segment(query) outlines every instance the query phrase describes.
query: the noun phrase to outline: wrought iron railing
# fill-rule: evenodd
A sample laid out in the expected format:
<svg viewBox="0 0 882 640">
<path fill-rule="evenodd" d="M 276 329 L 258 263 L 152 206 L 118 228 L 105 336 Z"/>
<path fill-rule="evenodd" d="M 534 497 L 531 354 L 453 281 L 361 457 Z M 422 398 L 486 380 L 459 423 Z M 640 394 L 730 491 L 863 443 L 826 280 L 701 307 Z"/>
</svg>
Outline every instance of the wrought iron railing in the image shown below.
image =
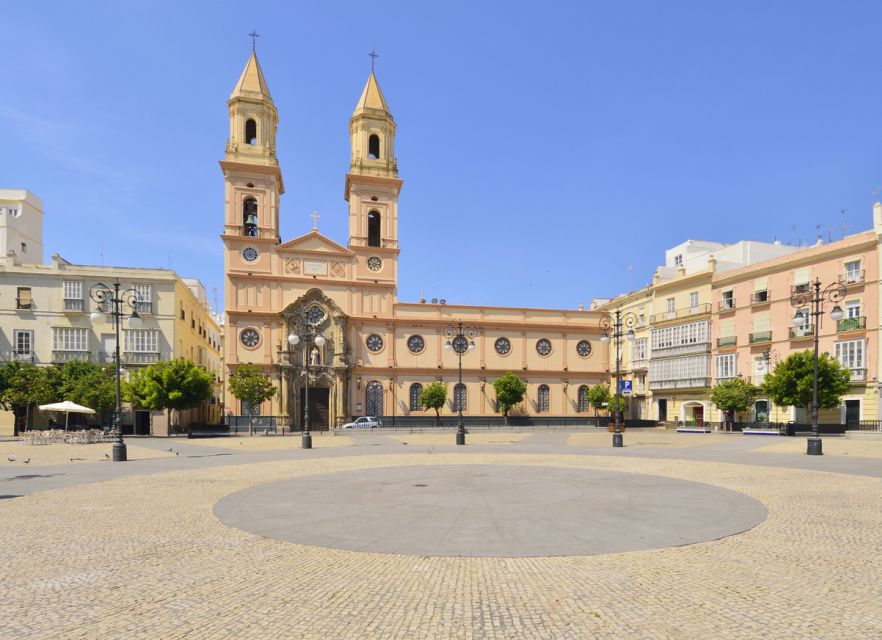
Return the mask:
<svg viewBox="0 0 882 640">
<path fill-rule="evenodd" d="M 733 346 L 737 345 L 737 336 L 726 336 L 724 337 L 717 337 L 717 348 L 722 347 Z"/>
<path fill-rule="evenodd" d="M 867 368 L 849 368 L 850 374 L 850 380 L 859 382 L 866 381 Z"/>
<path fill-rule="evenodd" d="M 790 327 L 789 332 L 789 336 L 791 339 L 795 339 L 814 336 L 814 328 L 812 324 L 807 326 L 803 325 L 798 327 Z"/>
<path fill-rule="evenodd" d="M 864 282 L 865 278 L 865 269 L 861 269 L 856 271 L 848 271 L 839 275 L 839 282 L 843 284 L 853 284 L 860 283 Z"/>
<path fill-rule="evenodd" d="M 654 314 L 650 316 L 650 323 L 652 324 L 663 321 L 690 317 L 691 316 L 709 313 L 711 312 L 711 303 L 704 303 L 697 305 L 666 312 Z"/>
<path fill-rule="evenodd" d="M 837 322 L 837 332 L 843 332 L 866 329 L 866 316 L 859 316 L 857 317 L 843 318 Z"/>
<path fill-rule="evenodd" d="M 91 352 L 87 351 L 61 350 L 52 350 L 52 363 L 63 363 L 71 361 L 89 361 L 93 358 Z"/>
<path fill-rule="evenodd" d="M 724 298 L 718 302 L 718 310 L 721 312 L 730 311 L 735 309 L 735 302 L 734 298 Z"/>
<path fill-rule="evenodd" d="M 754 332 L 749 334 L 749 343 L 752 344 L 768 342 L 771 342 L 772 338 L 772 331 L 762 331 L 760 332 Z"/>
<path fill-rule="evenodd" d="M 761 291 L 756 291 L 751 294 L 751 305 L 764 304 L 770 302 L 770 292 L 767 290 L 763 290 Z"/>
</svg>

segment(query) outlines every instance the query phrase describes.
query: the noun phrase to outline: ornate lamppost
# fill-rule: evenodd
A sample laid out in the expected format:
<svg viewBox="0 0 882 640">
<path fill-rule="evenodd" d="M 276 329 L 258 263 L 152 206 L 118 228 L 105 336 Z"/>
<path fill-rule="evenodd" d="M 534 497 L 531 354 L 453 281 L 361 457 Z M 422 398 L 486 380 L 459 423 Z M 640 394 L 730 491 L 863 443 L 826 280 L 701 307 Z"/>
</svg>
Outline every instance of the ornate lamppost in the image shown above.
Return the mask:
<svg viewBox="0 0 882 640">
<path fill-rule="evenodd" d="M 98 283 L 91 287 L 89 293 L 90 298 L 99 305 L 90 315 L 91 321 L 98 321 L 102 319 L 105 313 L 113 318 L 116 339 L 114 359 L 115 363 L 115 385 L 116 401 L 113 419 L 113 431 L 117 437 L 112 448 L 112 461 L 127 461 L 127 449 L 123 439 L 121 420 L 122 411 L 121 402 L 121 370 L 120 347 L 120 322 L 123 317 L 128 316 L 127 326 L 132 329 L 140 328 L 142 321 L 137 312 L 137 305 L 140 300 L 140 295 L 134 288 L 122 290 L 120 283 L 117 279 L 111 287 L 102 283 Z M 125 313 L 125 306 L 132 310 L 130 314 Z"/>
<path fill-rule="evenodd" d="M 462 389 L 462 357 L 464 353 L 474 350 L 476 345 L 473 338 L 479 334 L 476 327 L 466 325 L 460 320 L 450 324 L 443 330 L 442 335 L 446 340 L 444 348 L 448 350 L 452 349 L 458 355 L 458 383 L 454 391 L 454 402 L 458 409 L 458 428 L 456 436 L 456 445 L 465 445 L 465 433 L 462 409 L 462 398 L 457 398 L 457 390 Z"/>
<path fill-rule="evenodd" d="M 618 307 L 613 314 L 604 315 L 599 322 L 604 332 L 600 340 L 604 343 L 608 343 L 612 337 L 615 345 L 616 361 L 615 374 L 616 396 L 615 419 L 615 430 L 613 436 L 613 447 L 623 447 L 623 436 L 621 430 L 621 405 L 620 372 L 620 352 L 623 336 L 630 342 L 633 342 L 635 336 L 634 329 L 639 319 L 633 312 L 623 312 Z"/>
<path fill-rule="evenodd" d="M 838 282 L 827 285 L 822 291 L 820 279 L 816 278 L 807 291 L 796 291 L 791 294 L 790 303 L 797 311 L 792 320 L 794 326 L 812 330 L 814 340 L 813 377 L 813 388 L 812 403 L 810 409 L 812 434 L 807 440 L 807 455 L 822 455 L 822 442 L 818 432 L 818 364 L 819 342 L 819 326 L 823 313 L 823 308 L 825 301 L 835 304 L 830 314 L 831 319 L 837 322 L 842 319 L 844 314 L 842 309 L 837 303 L 844 298 L 847 292 L 846 286 Z M 809 325 L 809 316 L 814 319 Z M 807 305 L 811 305 L 810 309 L 806 309 Z"/>
<path fill-rule="evenodd" d="M 312 449 L 312 437 L 310 432 L 309 411 L 309 383 L 311 366 L 320 366 L 319 353 L 327 341 L 318 329 L 318 324 L 322 318 L 318 316 L 310 316 L 310 309 L 303 313 L 302 322 L 298 329 L 289 333 L 287 338 L 289 349 L 303 342 L 303 363 L 305 374 L 304 414 L 301 447 L 305 449 Z M 289 362 L 293 362 L 291 358 L 289 352 Z"/>
</svg>

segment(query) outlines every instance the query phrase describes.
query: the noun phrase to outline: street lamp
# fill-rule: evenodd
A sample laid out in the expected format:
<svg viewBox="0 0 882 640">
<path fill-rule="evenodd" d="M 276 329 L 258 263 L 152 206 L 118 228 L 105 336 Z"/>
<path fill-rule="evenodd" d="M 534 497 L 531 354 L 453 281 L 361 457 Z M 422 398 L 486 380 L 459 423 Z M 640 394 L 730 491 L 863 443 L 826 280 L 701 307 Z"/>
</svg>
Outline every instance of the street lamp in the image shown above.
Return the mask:
<svg viewBox="0 0 882 640">
<path fill-rule="evenodd" d="M 837 303 L 845 297 L 847 290 L 843 284 L 836 282 L 825 287 L 822 292 L 820 279 L 816 278 L 807 291 L 794 291 L 791 296 L 790 302 L 793 307 L 798 309 L 792 320 L 794 327 L 810 327 L 814 337 L 813 382 L 811 412 L 811 422 L 812 434 L 807 440 L 807 455 L 822 455 L 822 442 L 818 432 L 818 363 L 819 341 L 819 326 L 823 311 L 824 302 L 832 302 L 834 306 L 830 313 L 830 318 L 836 322 L 842 319 L 844 314 L 842 309 Z M 813 325 L 809 325 L 808 315 L 814 319 Z M 810 304 L 812 308 L 805 313 L 805 307 Z"/>
<path fill-rule="evenodd" d="M 120 320 L 127 315 L 123 307 L 128 307 L 132 310 L 127 319 L 127 326 L 131 329 L 139 328 L 143 323 L 137 312 L 137 305 L 140 300 L 140 294 L 133 288 L 120 291 L 120 283 L 117 279 L 111 287 L 99 282 L 90 288 L 89 294 L 91 299 L 99 305 L 89 316 L 94 323 L 104 318 L 105 313 L 113 317 L 116 341 L 114 358 L 115 362 L 115 385 L 116 401 L 113 419 L 113 430 L 117 436 L 112 448 L 112 461 L 127 461 L 127 450 L 122 436 L 121 417 L 122 412 L 121 403 L 121 376 L 122 372 L 120 354 Z"/>
<path fill-rule="evenodd" d="M 633 312 L 623 312 L 618 307 L 614 313 L 603 316 L 600 320 L 600 324 L 604 331 L 600 341 L 607 344 L 613 338 L 616 350 L 615 386 L 616 384 L 615 430 L 613 436 L 613 447 L 623 447 L 623 436 L 621 430 L 621 407 L 620 370 L 620 352 L 623 336 L 629 342 L 633 342 L 635 335 L 633 328 L 637 325 L 638 319 Z"/>
<path fill-rule="evenodd" d="M 324 347 L 327 339 L 320 333 L 316 324 L 309 321 L 308 314 L 304 313 L 303 322 L 301 326 L 302 335 L 293 331 L 287 335 L 288 344 L 293 347 L 303 342 L 303 359 L 305 374 L 304 415 L 301 445 L 303 449 L 312 449 L 312 438 L 310 433 L 309 410 L 309 384 L 311 359 L 308 348 L 311 343 L 320 350 Z M 319 362 L 315 362 L 314 366 L 320 366 Z"/>
<path fill-rule="evenodd" d="M 455 323 L 451 323 L 443 330 L 442 334 L 446 340 L 444 348 L 455 351 L 458 357 L 458 384 L 454 391 L 454 401 L 458 409 L 458 428 L 456 436 L 456 445 L 465 445 L 465 433 L 462 410 L 462 398 L 457 398 L 457 390 L 462 388 L 462 358 L 463 354 L 474 350 L 476 345 L 473 338 L 478 335 L 478 329 L 472 326 L 464 325 L 461 319 Z"/>
</svg>

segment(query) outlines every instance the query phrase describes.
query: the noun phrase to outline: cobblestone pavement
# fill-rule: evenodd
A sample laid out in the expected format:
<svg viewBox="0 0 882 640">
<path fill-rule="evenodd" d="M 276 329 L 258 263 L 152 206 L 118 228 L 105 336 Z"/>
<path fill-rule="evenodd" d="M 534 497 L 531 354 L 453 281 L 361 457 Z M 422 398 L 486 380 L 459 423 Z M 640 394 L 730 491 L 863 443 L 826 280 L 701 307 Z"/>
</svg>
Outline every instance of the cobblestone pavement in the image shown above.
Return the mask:
<svg viewBox="0 0 882 640">
<path fill-rule="evenodd" d="M 18 441 L 0 442 L 0 465 L 17 465 L 23 468 L 47 465 L 70 464 L 76 464 L 109 460 L 112 455 L 112 443 L 77 444 L 57 443 L 42 445 L 28 445 Z M 131 460 L 174 456 L 175 452 L 141 447 L 127 443 L 127 457 Z M 177 447 L 172 443 L 168 448 Z"/>
<path fill-rule="evenodd" d="M 232 449 L 243 451 L 277 451 L 301 449 L 301 439 L 300 434 L 283 436 L 265 436 L 261 435 L 249 436 L 245 435 L 220 438 L 201 438 L 189 441 L 184 446 L 191 446 L 193 442 L 198 446 L 209 446 L 217 448 Z M 312 447 L 317 448 L 351 446 L 353 441 L 346 436 L 312 435 Z"/>
<path fill-rule="evenodd" d="M 676 638 L 877 639 L 882 637 L 882 478 L 727 462 L 617 455 L 574 455 L 561 434 L 556 450 L 537 453 L 522 449 L 531 438 L 510 445 L 416 450 L 382 436 L 355 442 L 357 446 L 308 452 L 280 460 L 275 452 L 244 454 L 252 462 L 196 468 L 182 466 L 208 463 L 203 458 L 145 461 L 126 467 L 149 473 L 43 491 L 0 502 L 0 639 L 96 638 L 286 638 L 319 639 L 411 638 L 492 639 Z M 765 504 L 769 518 L 748 532 L 710 542 L 658 550 L 576 557 L 488 558 L 425 557 L 344 551 L 268 539 L 224 525 L 213 516 L 213 506 L 225 495 L 263 483 L 338 471 L 425 464 L 535 465 L 646 474 L 703 482 L 747 494 Z M 182 465 L 181 470 L 159 473 L 171 464 Z"/>
</svg>

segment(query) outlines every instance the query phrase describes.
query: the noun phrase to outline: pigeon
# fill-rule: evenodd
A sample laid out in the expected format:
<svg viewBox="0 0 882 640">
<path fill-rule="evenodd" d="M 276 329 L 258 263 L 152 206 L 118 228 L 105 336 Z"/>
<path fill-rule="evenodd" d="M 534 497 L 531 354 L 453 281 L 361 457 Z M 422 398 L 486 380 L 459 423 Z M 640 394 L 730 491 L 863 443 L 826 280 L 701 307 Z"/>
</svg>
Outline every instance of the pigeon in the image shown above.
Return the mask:
<svg viewBox="0 0 882 640">
<path fill-rule="evenodd" d="M 402 442 L 402 444 L 406 446 L 408 443 L 406 442 Z"/>
<path fill-rule="evenodd" d="M 105 452 L 104 455 L 107 460 L 108 458 L 109 460 L 110 456 L 109 454 Z"/>
<path fill-rule="evenodd" d="M 24 464 L 29 464 L 30 460 L 30 458 L 28 458 L 23 461 Z"/>
<path fill-rule="evenodd" d="M 15 462 L 16 460 L 16 456 L 14 455 L 9 455 L 7 459 L 8 459 L 9 462 Z"/>
<path fill-rule="evenodd" d="M 179 453 L 177 450 L 175 453 L 176 457 L 177 455 L 178 457 Z"/>
<path fill-rule="evenodd" d="M 168 452 L 172 452 L 173 450 L 174 449 L 170 448 L 169 447 Z"/>
</svg>

